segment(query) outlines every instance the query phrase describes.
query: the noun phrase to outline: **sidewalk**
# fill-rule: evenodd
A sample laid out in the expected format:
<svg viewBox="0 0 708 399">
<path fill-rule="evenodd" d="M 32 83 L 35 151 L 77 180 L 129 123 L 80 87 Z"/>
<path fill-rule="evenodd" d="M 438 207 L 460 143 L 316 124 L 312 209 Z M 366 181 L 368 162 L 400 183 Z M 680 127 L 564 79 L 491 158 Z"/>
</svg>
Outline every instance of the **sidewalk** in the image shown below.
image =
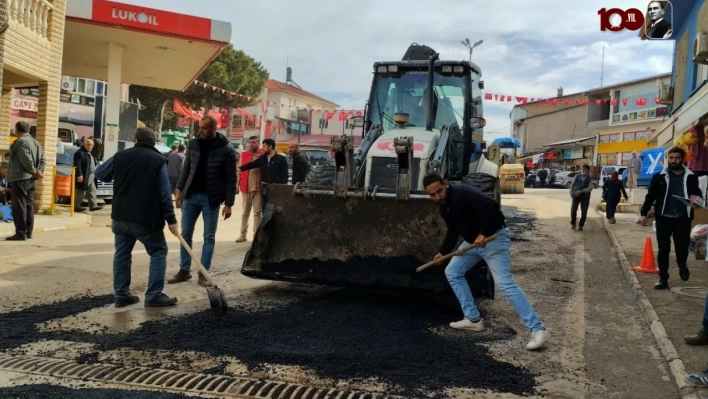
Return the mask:
<svg viewBox="0 0 708 399">
<path fill-rule="evenodd" d="M 664 358 L 670 366 L 671 370 L 684 398 L 708 398 L 708 389 L 697 389 L 684 383 L 683 378 L 684 373 L 697 373 L 707 368 L 708 360 L 708 347 L 692 346 L 686 345 L 683 340 L 683 336 L 695 334 L 701 327 L 706 293 L 708 286 L 708 262 L 701 260 L 695 260 L 695 253 L 690 252 L 688 264 L 691 274 L 690 279 L 684 283 L 679 277 L 672 245 L 672 252 L 670 256 L 669 281 L 670 290 L 657 291 L 652 287 L 658 280 L 658 275 L 631 271 L 631 267 L 640 265 L 646 238 L 651 237 L 655 259 L 658 249 L 655 234 L 650 223 L 646 228 L 636 223 L 636 214 L 616 214 L 617 224 L 610 225 L 601 213 L 606 228 L 615 246 L 623 269 L 644 317 L 654 336 Z"/>
<path fill-rule="evenodd" d="M 86 213 L 75 213 L 73 218 L 67 210 L 62 210 L 54 216 L 46 215 L 35 215 L 35 223 L 33 233 L 45 232 L 63 230 L 87 227 L 90 227 L 92 222 L 92 216 Z M 16 234 L 13 222 L 0 222 L 0 237 L 7 237 Z"/>
</svg>

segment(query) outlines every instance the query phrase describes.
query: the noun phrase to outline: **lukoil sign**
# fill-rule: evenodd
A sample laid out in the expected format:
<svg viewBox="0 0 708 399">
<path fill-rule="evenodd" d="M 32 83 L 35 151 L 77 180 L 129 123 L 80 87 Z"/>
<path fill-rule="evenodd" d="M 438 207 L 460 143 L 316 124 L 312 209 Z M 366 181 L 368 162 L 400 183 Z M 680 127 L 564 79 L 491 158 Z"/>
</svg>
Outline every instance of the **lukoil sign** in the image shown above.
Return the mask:
<svg viewBox="0 0 708 399">
<path fill-rule="evenodd" d="M 138 12 L 124 9 L 117 7 L 113 7 L 111 13 L 111 17 L 114 19 L 125 20 L 138 23 L 159 26 L 157 16 L 156 14 L 148 14 L 143 11 Z"/>
</svg>

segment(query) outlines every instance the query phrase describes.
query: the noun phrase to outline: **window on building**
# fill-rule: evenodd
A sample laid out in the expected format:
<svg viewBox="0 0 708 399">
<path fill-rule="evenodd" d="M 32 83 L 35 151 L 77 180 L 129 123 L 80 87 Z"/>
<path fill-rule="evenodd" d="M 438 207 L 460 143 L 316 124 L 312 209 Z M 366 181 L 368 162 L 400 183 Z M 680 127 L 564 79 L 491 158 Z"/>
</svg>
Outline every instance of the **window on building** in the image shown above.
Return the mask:
<svg viewBox="0 0 708 399">
<path fill-rule="evenodd" d="M 324 118 L 323 118 L 319 120 L 319 128 L 322 129 L 327 129 L 328 127 L 328 123 L 329 121 Z"/>
<path fill-rule="evenodd" d="M 620 133 L 615 133 L 617 134 L 613 134 L 609 135 L 609 142 L 612 143 L 619 142 L 620 140 Z"/>
<path fill-rule="evenodd" d="M 69 77 L 68 81 L 73 90 L 66 90 L 72 93 L 82 94 L 90 96 L 105 95 L 105 88 L 106 86 L 104 82 L 100 82 L 92 79 L 88 79 L 75 77 Z"/>
<path fill-rule="evenodd" d="M 646 130 L 644 131 L 636 132 L 635 140 L 647 140 L 651 135 L 654 131 L 655 130 Z"/>
<path fill-rule="evenodd" d="M 256 129 L 256 118 L 249 120 L 247 115 L 242 115 L 234 113 L 233 117 L 232 128 L 237 129 Z"/>
<path fill-rule="evenodd" d="M 609 143 L 610 141 L 610 135 L 601 135 L 599 139 L 599 142 L 602 143 Z"/>
<path fill-rule="evenodd" d="M 629 87 L 615 93 L 615 99 L 618 99 L 617 104 L 613 109 L 613 114 L 621 114 L 620 122 L 625 122 L 634 120 L 638 118 L 637 112 L 645 111 L 656 107 L 654 100 L 658 95 L 658 89 L 656 80 L 655 80 Z M 646 100 L 646 105 L 637 105 L 637 99 L 642 99 Z M 626 99 L 626 105 L 623 103 Z"/>
<path fill-rule="evenodd" d="M 634 132 L 624 132 L 623 135 L 622 141 L 634 141 L 636 138 L 636 133 Z"/>
<path fill-rule="evenodd" d="M 615 153 L 611 154 L 606 154 L 606 165 L 617 165 L 618 163 L 618 153 Z"/>
<path fill-rule="evenodd" d="M 696 78 L 696 82 L 695 87 L 697 87 L 701 85 L 704 81 L 708 80 L 708 65 L 701 64 L 697 64 Z"/>
</svg>

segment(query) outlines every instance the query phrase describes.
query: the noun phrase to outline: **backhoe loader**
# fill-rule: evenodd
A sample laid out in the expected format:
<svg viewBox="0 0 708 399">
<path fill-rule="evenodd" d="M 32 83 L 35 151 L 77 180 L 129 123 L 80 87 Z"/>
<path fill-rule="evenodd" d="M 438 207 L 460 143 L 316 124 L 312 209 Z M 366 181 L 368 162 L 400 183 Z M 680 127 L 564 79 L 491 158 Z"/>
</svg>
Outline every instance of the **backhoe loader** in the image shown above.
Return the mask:
<svg viewBox="0 0 708 399">
<path fill-rule="evenodd" d="M 242 266 L 242 274 L 254 278 L 309 283 L 390 289 L 437 291 L 450 290 L 444 274 L 444 266 L 434 267 L 418 275 L 414 270 L 434 258 L 446 233 L 446 226 L 439 214 L 439 206 L 430 200 L 422 185 L 424 175 L 436 171 L 454 184 L 472 184 L 500 202 L 499 165 L 499 148 L 486 148 L 483 138 L 481 69 L 469 61 L 442 61 L 434 50 L 427 46 L 413 43 L 400 61 L 374 63 L 373 80 L 364 115 L 351 120 L 364 137 L 360 146 L 355 152 L 352 134 L 331 137 L 334 160 L 334 177 L 331 185 L 264 185 L 265 207 L 263 218 Z M 494 298 L 493 280 L 483 260 L 467 276 L 475 297 Z"/>
</svg>

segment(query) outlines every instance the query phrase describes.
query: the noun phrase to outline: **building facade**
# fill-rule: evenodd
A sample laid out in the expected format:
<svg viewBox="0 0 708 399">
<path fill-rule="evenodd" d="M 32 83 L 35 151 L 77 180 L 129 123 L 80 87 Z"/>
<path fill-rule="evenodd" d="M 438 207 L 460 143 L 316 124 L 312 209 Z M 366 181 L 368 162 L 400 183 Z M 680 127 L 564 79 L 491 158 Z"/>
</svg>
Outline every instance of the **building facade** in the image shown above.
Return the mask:
<svg viewBox="0 0 708 399">
<path fill-rule="evenodd" d="M 703 0 L 686 0 L 681 2 L 673 2 L 673 33 L 670 40 L 676 40 L 671 78 L 670 84 L 664 83 L 660 89 L 661 103 L 668 107 L 668 115 L 661 126 L 650 136 L 649 141 L 658 146 L 666 148 L 673 146 L 675 140 L 694 128 L 699 141 L 689 148 L 693 158 L 689 165 L 697 174 L 708 174 L 708 152 L 705 145 L 706 128 L 708 124 L 708 67 L 708 3 Z"/>
<path fill-rule="evenodd" d="M 8 0 L 0 2 L 0 21 L 7 21 L 8 26 L 4 33 L 0 34 L 0 63 L 2 67 L 0 77 L 2 89 L 0 100 L 0 144 L 0 150 L 8 150 L 10 138 L 10 121 L 12 116 L 13 89 L 25 87 L 38 87 L 36 111 L 36 137 L 44 149 L 48 172 L 44 175 L 51 175 L 51 168 L 55 165 L 59 107 L 66 4 L 65 0 Z M 36 204 L 39 210 L 48 208 L 52 201 L 52 178 L 46 178 L 38 181 L 36 191 Z"/>
</svg>

